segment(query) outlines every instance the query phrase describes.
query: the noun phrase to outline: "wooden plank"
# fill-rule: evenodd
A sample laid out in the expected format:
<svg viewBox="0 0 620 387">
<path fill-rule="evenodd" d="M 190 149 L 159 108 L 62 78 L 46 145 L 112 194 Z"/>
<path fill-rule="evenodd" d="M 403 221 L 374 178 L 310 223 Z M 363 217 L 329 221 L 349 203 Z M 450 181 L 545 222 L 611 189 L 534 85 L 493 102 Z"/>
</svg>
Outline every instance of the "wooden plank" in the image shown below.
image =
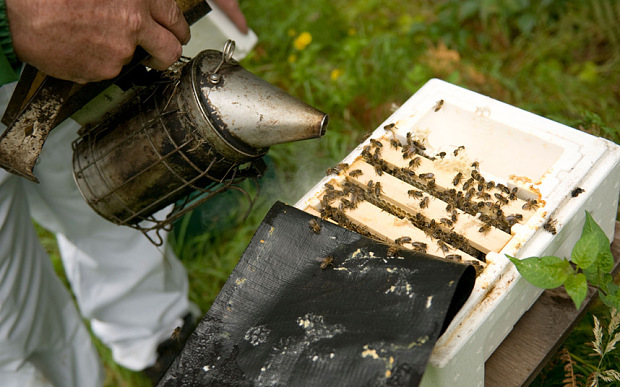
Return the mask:
<svg viewBox="0 0 620 387">
<path fill-rule="evenodd" d="M 459 170 L 454 167 L 450 167 L 448 163 L 435 162 L 425 157 L 419 156 L 419 165 L 413 169 L 416 174 L 433 173 L 437 190 L 442 191 L 448 190 L 453 188 L 459 190 L 467 191 L 467 189 L 463 189 L 463 185 L 470 177 L 472 169 Z M 387 141 L 382 141 L 381 158 L 391 166 L 397 168 L 408 167 L 409 160 L 403 159 L 401 150 L 393 148 Z M 501 207 L 505 214 L 514 214 L 519 213 L 523 215 L 525 221 L 535 213 L 534 209 L 522 209 L 527 202 L 517 196 L 516 200 L 509 200 L 507 204 Z M 496 188 L 491 188 L 484 191 L 491 195 L 491 200 L 496 202 L 495 194 L 499 194 L 506 198 L 509 195 Z M 458 183 L 454 186 L 454 178 L 459 171 L 463 176 Z M 418 181 L 423 182 L 418 176 L 413 177 Z M 534 196 L 534 193 L 528 191 L 528 196 Z M 477 187 L 476 183 L 473 187 Z"/>
<path fill-rule="evenodd" d="M 412 215 L 419 213 L 428 219 L 434 219 L 440 227 L 448 229 L 448 226 L 442 225 L 440 219 L 450 217 L 450 212 L 446 211 L 447 203 L 428 194 L 416 199 L 410 197 L 408 192 L 413 189 L 417 190 L 417 188 L 387 173 L 380 175 L 376 174 L 374 167 L 362 160 L 357 160 L 351 164 L 349 170 L 361 170 L 361 175 L 355 177 L 347 176 L 348 180 L 366 188 L 371 179 L 373 184 L 380 183 L 383 189 L 378 197 Z M 512 236 L 492 226 L 485 232 L 479 232 L 484 223 L 478 219 L 464 212 L 457 209 L 459 219 L 453 225 L 453 230 L 468 239 L 473 247 L 485 254 L 491 251 L 499 252 Z M 426 205 L 421 206 L 421 200 L 426 200 Z"/>
<path fill-rule="evenodd" d="M 598 297 L 596 289 L 589 287 L 587 296 L 580 309 L 576 310 L 572 301 L 563 289 L 546 290 L 532 307 L 521 318 L 510 333 L 485 363 L 485 387 L 501 387 L 524 386 L 529 385 L 557 351 L 563 342 Z M 614 268 L 612 272 L 616 275 L 620 270 L 620 222 L 615 223 L 615 236 L 611 248 L 614 259 Z"/>
<path fill-rule="evenodd" d="M 426 253 L 441 257 L 445 257 L 449 255 L 459 255 L 462 260 L 467 261 L 476 261 L 479 266 L 484 267 L 484 263 L 464 252 L 446 243 L 444 250 L 439 246 L 436 241 L 432 239 L 421 230 L 412 225 L 407 219 L 401 219 L 389 213 L 384 211 L 368 202 L 361 202 L 356 209 L 347 209 L 344 214 L 350 220 L 356 224 L 364 227 L 372 233 L 389 242 L 394 243 L 397 238 L 405 237 L 410 237 L 413 242 L 421 242 L 426 244 Z M 411 242 L 403 243 L 403 248 L 415 249 Z"/>
</svg>

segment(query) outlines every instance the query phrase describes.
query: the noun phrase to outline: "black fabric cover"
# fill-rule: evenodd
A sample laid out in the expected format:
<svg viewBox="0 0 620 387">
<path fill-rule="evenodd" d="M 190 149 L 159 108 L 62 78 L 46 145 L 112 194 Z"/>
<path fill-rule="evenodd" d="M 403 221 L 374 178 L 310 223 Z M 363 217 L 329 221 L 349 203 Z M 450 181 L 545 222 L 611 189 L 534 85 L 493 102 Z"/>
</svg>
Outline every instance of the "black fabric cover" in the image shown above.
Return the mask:
<svg viewBox="0 0 620 387">
<path fill-rule="evenodd" d="M 436 340 L 471 293 L 475 280 L 475 269 L 470 266 L 402 249 L 396 258 L 386 258 L 389 247 L 326 221 L 320 221 L 322 228 L 319 235 L 312 231 L 308 223 L 312 215 L 278 202 L 272 207 L 212 306 L 171 366 L 159 382 L 159 386 L 418 386 Z M 327 256 L 333 256 L 333 265 L 321 265 Z"/>
</svg>

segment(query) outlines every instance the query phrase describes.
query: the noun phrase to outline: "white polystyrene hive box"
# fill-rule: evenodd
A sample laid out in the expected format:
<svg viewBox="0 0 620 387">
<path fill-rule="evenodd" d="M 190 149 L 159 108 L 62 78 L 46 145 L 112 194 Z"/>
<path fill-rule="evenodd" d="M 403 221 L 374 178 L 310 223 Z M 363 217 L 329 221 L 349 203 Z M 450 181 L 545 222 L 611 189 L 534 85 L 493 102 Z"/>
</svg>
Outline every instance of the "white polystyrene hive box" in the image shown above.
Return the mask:
<svg viewBox="0 0 620 387">
<path fill-rule="evenodd" d="M 522 315 L 536 300 L 542 291 L 528 284 L 504 255 L 509 254 L 520 258 L 549 255 L 568 257 L 581 232 L 587 209 L 612 240 L 620 185 L 620 147 L 604 139 L 593 136 L 440 80 L 432 79 L 373 132 L 370 138 L 385 138 L 384 126 L 393 123 L 396 136 L 403 140 L 407 132 L 418 133 L 426 137 L 426 146 L 433 152 L 449 152 L 464 144 L 468 159 L 479 161 L 481 173 L 488 179 L 513 187 L 527 188 L 543 203 L 526 222 L 512 227 L 512 237 L 499 253 L 486 254 L 487 266 L 477 278 L 475 287 L 469 299 L 437 342 L 422 382 L 423 386 L 451 386 L 455 385 L 482 386 L 484 382 L 484 363 L 510 331 Z M 316 203 L 317 198 L 330 176 L 320 181 L 295 206 L 305 210 Z M 369 144 L 369 138 L 342 161 L 350 163 L 359 158 L 364 146 Z M 543 230 L 542 226 L 550 218 L 557 220 L 555 235 Z M 579 187 L 585 191 L 574 198 L 570 192 Z M 444 103 L 438 111 L 437 104 L 441 99 Z"/>
</svg>

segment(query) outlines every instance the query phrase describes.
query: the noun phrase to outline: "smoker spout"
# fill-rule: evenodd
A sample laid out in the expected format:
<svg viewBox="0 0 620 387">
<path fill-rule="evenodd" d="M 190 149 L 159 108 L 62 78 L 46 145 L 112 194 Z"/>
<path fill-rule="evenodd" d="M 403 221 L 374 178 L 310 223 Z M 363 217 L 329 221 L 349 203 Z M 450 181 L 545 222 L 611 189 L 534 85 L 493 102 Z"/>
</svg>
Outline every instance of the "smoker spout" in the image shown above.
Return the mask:
<svg viewBox="0 0 620 387">
<path fill-rule="evenodd" d="M 267 148 L 272 145 L 289 142 L 321 137 L 325 132 L 329 120 L 328 115 L 292 96 L 283 90 L 256 76 L 234 61 L 222 64 L 218 69 L 219 79 L 215 84 L 209 75 L 221 63 L 221 52 L 206 50 L 194 57 L 193 78 L 196 97 L 204 108 L 204 113 L 222 139 L 234 147 L 240 143 L 242 148 L 248 147 L 256 149 Z"/>
</svg>

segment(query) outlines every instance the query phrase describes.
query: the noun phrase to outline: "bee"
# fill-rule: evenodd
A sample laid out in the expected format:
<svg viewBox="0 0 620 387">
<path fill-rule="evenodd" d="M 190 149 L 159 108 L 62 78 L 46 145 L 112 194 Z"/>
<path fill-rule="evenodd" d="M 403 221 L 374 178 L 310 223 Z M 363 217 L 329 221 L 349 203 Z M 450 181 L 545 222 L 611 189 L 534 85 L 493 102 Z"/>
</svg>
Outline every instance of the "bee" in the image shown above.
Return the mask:
<svg viewBox="0 0 620 387">
<path fill-rule="evenodd" d="M 426 150 L 426 148 L 421 141 L 413 140 L 413 145 L 417 148 L 421 150 Z"/>
<path fill-rule="evenodd" d="M 415 242 L 415 241 L 411 243 L 414 250 L 424 253 L 427 251 L 427 244 L 422 242 Z"/>
<path fill-rule="evenodd" d="M 361 169 L 357 169 L 352 171 L 351 171 L 347 174 L 350 176 L 354 178 L 359 176 L 363 174 L 362 170 Z"/>
<path fill-rule="evenodd" d="M 334 257 L 332 256 L 328 256 L 322 259 L 321 258 L 320 268 L 323 270 L 327 269 L 331 264 L 332 268 L 334 266 L 333 263 Z"/>
<path fill-rule="evenodd" d="M 553 235 L 556 235 L 557 233 L 556 227 L 557 223 L 557 220 L 553 219 L 549 219 L 545 224 L 543 227 L 543 229 L 547 231 Z"/>
<path fill-rule="evenodd" d="M 419 166 L 421 162 L 421 158 L 419 156 L 415 156 L 409 163 L 409 167 L 411 168 L 415 168 Z"/>
<path fill-rule="evenodd" d="M 374 186 L 374 193 L 376 196 L 380 196 L 380 195 L 383 191 L 382 192 L 382 187 L 380 182 L 377 182 Z"/>
<path fill-rule="evenodd" d="M 576 187 L 571 193 L 571 197 L 575 198 L 576 197 L 580 195 L 581 193 L 585 192 L 585 190 L 579 187 Z"/>
<path fill-rule="evenodd" d="M 421 200 L 419 204 L 420 208 L 428 208 L 429 201 L 429 197 L 427 196 Z"/>
<path fill-rule="evenodd" d="M 412 157 L 418 153 L 417 150 L 410 145 L 406 145 L 408 146 L 404 146 L 402 150 L 403 158 L 403 159 L 407 159 Z"/>
<path fill-rule="evenodd" d="M 523 216 L 520 214 L 513 214 L 505 217 L 505 219 L 508 223 L 511 226 L 517 223 L 523 219 Z"/>
<path fill-rule="evenodd" d="M 485 192 L 478 192 L 480 193 L 476 194 L 477 197 L 483 200 L 487 200 L 491 199 L 491 195 L 489 193 Z"/>
<path fill-rule="evenodd" d="M 471 178 L 469 179 L 463 183 L 462 188 L 465 191 L 467 191 L 469 187 L 470 187 L 473 182 L 473 179 Z"/>
<path fill-rule="evenodd" d="M 430 179 L 434 178 L 434 174 L 432 173 L 425 173 L 421 174 L 418 174 L 418 176 L 422 179 Z"/>
<path fill-rule="evenodd" d="M 473 168 L 476 170 L 480 169 L 479 168 L 479 163 L 480 162 L 476 161 L 472 163 L 471 166 Z"/>
<path fill-rule="evenodd" d="M 457 147 L 453 152 L 454 156 L 457 156 L 460 151 L 465 149 L 465 147 L 461 145 L 462 146 Z"/>
<path fill-rule="evenodd" d="M 335 190 L 334 186 L 330 183 L 325 183 L 324 185 L 327 189 L 329 191 L 333 191 Z"/>
<path fill-rule="evenodd" d="M 450 247 L 444 242 L 438 239 L 437 244 L 441 250 L 444 254 L 449 252 L 450 251 Z"/>
<path fill-rule="evenodd" d="M 374 139 L 370 139 L 370 143 L 377 148 L 382 148 L 383 146 L 383 144 L 379 141 Z"/>
<path fill-rule="evenodd" d="M 453 224 L 452 220 L 451 220 L 447 218 L 441 218 L 439 222 L 442 224 L 443 224 L 448 227 L 451 227 Z"/>
<path fill-rule="evenodd" d="M 369 180 L 367 183 L 367 188 L 370 192 L 373 189 L 374 185 L 374 184 L 373 180 Z"/>
<path fill-rule="evenodd" d="M 391 139 L 390 142 L 391 146 L 397 149 L 403 145 L 396 139 Z"/>
<path fill-rule="evenodd" d="M 497 199 L 500 204 L 503 205 L 507 205 L 508 203 L 508 199 L 505 198 L 505 197 L 498 193 L 495 193 L 494 195 Z"/>
<path fill-rule="evenodd" d="M 454 177 L 453 181 L 452 182 L 454 186 L 456 186 L 461 182 L 463 175 L 461 172 L 458 172 Z"/>
<path fill-rule="evenodd" d="M 480 227 L 478 231 L 481 233 L 486 233 L 491 230 L 491 225 L 489 224 L 482 224 L 484 225 Z"/>
<path fill-rule="evenodd" d="M 328 205 L 326 205 L 320 210 L 321 218 L 322 219 L 326 220 L 327 219 L 334 216 L 336 212 L 335 208 L 332 207 Z"/>
<path fill-rule="evenodd" d="M 444 100 L 442 99 L 440 99 L 436 104 L 434 107 L 434 111 L 437 112 L 442 108 L 444 104 Z"/>
<path fill-rule="evenodd" d="M 374 169 L 376 174 L 380 176 L 383 174 L 383 170 L 381 165 L 377 164 L 378 165 L 374 165 Z"/>
<path fill-rule="evenodd" d="M 517 197 L 518 189 L 516 186 L 511 192 L 508 197 L 509 200 L 513 201 L 517 200 Z"/>
<path fill-rule="evenodd" d="M 441 159 L 444 159 L 446 155 L 446 152 L 439 152 L 438 155 Z"/>
<path fill-rule="evenodd" d="M 453 205 L 449 203 L 449 205 L 448 203 L 445 210 L 447 211 L 445 212 L 451 212 L 453 208 Z"/>
<path fill-rule="evenodd" d="M 341 201 L 339 208 L 341 211 L 347 208 L 353 208 L 350 201 L 348 199 L 344 198 L 342 198 Z"/>
<path fill-rule="evenodd" d="M 490 181 L 486 183 L 486 189 L 489 190 L 495 187 L 495 183 L 492 181 Z"/>
<path fill-rule="evenodd" d="M 392 131 L 393 133 L 393 129 L 394 129 L 396 125 L 395 123 L 391 123 L 386 125 L 382 128 L 387 131 Z"/>
<path fill-rule="evenodd" d="M 455 222 L 458 220 L 458 212 L 455 210 L 453 210 L 451 214 L 451 219 L 454 223 Z"/>
<path fill-rule="evenodd" d="M 336 174 L 340 174 L 339 173 L 349 167 L 347 163 L 340 163 L 333 167 L 327 169 L 326 171 L 326 175 Z"/>
<path fill-rule="evenodd" d="M 432 190 L 433 189 L 436 187 L 435 179 L 432 179 L 427 182 L 427 187 Z"/>
<path fill-rule="evenodd" d="M 351 193 L 350 208 L 353 209 L 357 208 L 358 204 L 361 199 L 362 198 L 355 193 Z"/>
<path fill-rule="evenodd" d="M 415 198 L 419 198 L 423 197 L 423 193 L 421 191 L 415 190 L 408 190 L 408 196 L 411 197 Z"/>
<path fill-rule="evenodd" d="M 308 223 L 311 230 L 316 234 L 320 234 L 321 230 L 321 226 L 319 222 L 315 219 L 311 219 Z"/>
<path fill-rule="evenodd" d="M 449 254 L 451 255 L 446 255 L 445 258 L 450 260 L 453 261 L 459 262 L 463 259 L 462 258 L 460 255 L 456 254 Z"/>
<path fill-rule="evenodd" d="M 182 327 L 177 326 L 172 333 L 170 337 L 173 340 L 177 340 L 175 341 L 180 342 L 181 328 Z"/>
<path fill-rule="evenodd" d="M 395 244 L 399 245 L 403 246 L 402 245 L 406 243 L 410 243 L 412 240 L 411 238 L 407 236 L 403 236 L 403 237 L 398 238 L 395 240 Z"/>
<path fill-rule="evenodd" d="M 491 217 L 489 215 L 485 214 L 481 214 L 479 219 L 483 222 L 486 223 L 487 223 L 491 221 Z"/>
<path fill-rule="evenodd" d="M 381 152 L 380 148 L 376 148 L 374 154 L 372 154 L 371 161 L 371 162 L 376 163 L 380 163 L 384 160 L 381 159 Z"/>
<path fill-rule="evenodd" d="M 399 250 L 398 246 L 390 246 L 388 249 L 386 254 L 388 258 L 393 258 L 397 256 Z"/>
<path fill-rule="evenodd" d="M 527 210 L 536 210 L 539 206 L 538 201 L 535 199 L 528 199 L 524 205 L 523 204 L 522 209 Z"/>
<path fill-rule="evenodd" d="M 400 170 L 404 175 L 405 173 L 406 177 L 411 178 L 415 177 L 415 173 L 412 171 L 405 168 L 401 168 Z"/>
<path fill-rule="evenodd" d="M 510 194 L 511 193 L 510 189 L 506 186 L 501 184 L 497 184 L 497 188 L 501 190 L 502 192 L 506 194 Z"/>
</svg>

